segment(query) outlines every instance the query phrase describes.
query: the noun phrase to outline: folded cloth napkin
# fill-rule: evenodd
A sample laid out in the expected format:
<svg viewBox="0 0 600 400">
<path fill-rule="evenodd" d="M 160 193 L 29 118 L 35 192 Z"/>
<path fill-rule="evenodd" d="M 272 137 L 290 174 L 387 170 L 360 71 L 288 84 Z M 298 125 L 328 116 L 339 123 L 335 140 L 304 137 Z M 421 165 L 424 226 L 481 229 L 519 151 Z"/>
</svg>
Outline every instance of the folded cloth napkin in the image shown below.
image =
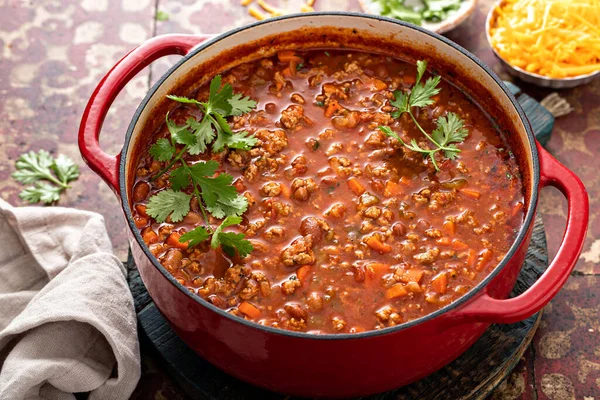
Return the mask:
<svg viewBox="0 0 600 400">
<path fill-rule="evenodd" d="M 102 216 L 92 212 L 56 207 L 31 207 L 15 208 L 0 199 L 0 400 L 36 399 L 75 399 L 74 393 L 88 392 L 91 400 L 128 399 L 140 378 L 140 360 L 133 300 L 127 286 L 124 266 L 113 254 Z"/>
</svg>

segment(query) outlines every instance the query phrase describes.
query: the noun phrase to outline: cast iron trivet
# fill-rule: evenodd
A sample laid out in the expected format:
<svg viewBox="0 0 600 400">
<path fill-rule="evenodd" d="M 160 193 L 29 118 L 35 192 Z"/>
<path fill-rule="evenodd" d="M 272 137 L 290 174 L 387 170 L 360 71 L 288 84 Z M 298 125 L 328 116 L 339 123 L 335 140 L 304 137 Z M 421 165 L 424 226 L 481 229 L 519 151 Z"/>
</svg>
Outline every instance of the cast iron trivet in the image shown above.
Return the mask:
<svg viewBox="0 0 600 400">
<path fill-rule="evenodd" d="M 429 400 L 483 399 L 488 395 L 505 379 L 518 362 L 531 341 L 541 318 L 541 312 L 524 321 L 509 325 L 492 325 L 476 343 L 458 359 L 437 372 L 415 383 L 393 391 L 363 398 L 363 400 L 401 400 L 408 399 Z M 155 348 L 163 359 L 170 373 L 191 398 L 201 400 L 293 400 L 289 397 L 277 394 L 244 383 L 226 374 L 214 367 L 191 350 L 179 339 L 159 312 L 150 298 L 130 257 L 128 262 L 129 284 L 134 298 L 140 332 Z M 526 260 L 512 295 L 519 294 L 532 285 L 547 266 L 547 251 L 545 234 L 541 218 L 537 217 Z"/>
</svg>

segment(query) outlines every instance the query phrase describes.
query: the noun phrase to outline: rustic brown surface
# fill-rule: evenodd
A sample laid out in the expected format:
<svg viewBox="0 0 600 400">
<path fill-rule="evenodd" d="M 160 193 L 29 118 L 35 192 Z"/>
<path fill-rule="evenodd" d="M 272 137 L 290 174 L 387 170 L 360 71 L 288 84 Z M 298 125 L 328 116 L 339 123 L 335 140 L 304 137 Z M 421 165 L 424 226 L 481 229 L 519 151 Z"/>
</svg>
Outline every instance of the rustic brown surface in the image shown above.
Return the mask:
<svg viewBox="0 0 600 400">
<path fill-rule="evenodd" d="M 59 204 L 102 212 L 105 217 L 118 255 L 124 260 L 127 246 L 123 221 L 117 200 L 110 191 L 80 160 L 76 142 L 79 119 L 91 92 L 103 74 L 131 48 L 153 35 L 172 32 L 197 33 L 219 33 L 252 21 L 238 0 L 113 0 L 49 1 L 0 0 L 0 177 L 0 196 L 14 205 L 22 204 L 17 194 L 22 188 L 10 178 L 17 157 L 23 152 L 42 148 L 69 155 L 80 162 L 82 176 Z M 587 86 L 560 92 L 574 106 L 574 112 L 557 121 L 548 149 L 561 161 L 581 177 L 590 193 L 592 211 L 590 229 L 576 273 L 546 311 L 534 344 L 512 376 L 492 397 L 496 399 L 596 399 L 600 398 L 600 305 L 600 214 L 598 205 L 600 153 L 600 83 L 599 78 Z M 171 57 L 160 61 L 134 79 L 117 99 L 107 119 L 101 141 L 106 151 L 116 153 L 122 143 L 124 133 L 135 108 L 150 86 L 178 57 Z M 483 30 L 485 15 L 492 1 L 480 0 L 479 8 L 473 16 L 448 36 L 473 52 L 506 78 L 487 45 Z M 184 397 L 152 357 L 146 354 L 144 358 L 144 374 L 136 398 L 177 399 Z M 545 189 L 538 208 L 544 218 L 551 256 L 559 247 L 567 204 L 557 190 Z M 358 10 L 355 0 L 316 0 L 318 10 Z M 550 92 L 518 83 L 525 91 L 539 100 Z M 170 14 L 169 22 L 154 21 L 157 8 Z M 279 4 L 297 5 L 301 0 L 281 0 Z"/>
</svg>

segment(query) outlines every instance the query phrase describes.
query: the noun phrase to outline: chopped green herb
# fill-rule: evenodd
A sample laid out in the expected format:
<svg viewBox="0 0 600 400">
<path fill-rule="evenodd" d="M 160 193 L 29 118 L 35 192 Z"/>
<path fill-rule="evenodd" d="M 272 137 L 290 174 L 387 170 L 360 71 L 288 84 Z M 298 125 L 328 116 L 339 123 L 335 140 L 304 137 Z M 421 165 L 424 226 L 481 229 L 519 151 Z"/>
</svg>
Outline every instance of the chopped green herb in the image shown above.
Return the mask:
<svg viewBox="0 0 600 400">
<path fill-rule="evenodd" d="M 316 104 L 315 105 L 319 107 L 324 107 L 324 102 L 322 101 L 318 101 L 314 103 Z"/>
<path fill-rule="evenodd" d="M 513 175 L 509 172 L 507 170 L 506 175 L 506 176 L 508 180 L 512 180 L 513 179 Z"/>
<path fill-rule="evenodd" d="M 449 12 L 459 9 L 461 4 L 462 0 L 420 0 L 421 4 L 411 5 L 405 4 L 405 0 L 375 0 L 380 4 L 381 15 L 398 19 L 420 25 L 425 21 L 434 22 L 438 22 L 447 18 Z"/>
<path fill-rule="evenodd" d="M 155 19 L 158 21 L 162 21 L 161 22 L 169 20 L 169 15 L 167 12 L 160 10 L 159 9 L 156 13 Z"/>
<path fill-rule="evenodd" d="M 327 51 L 325 51 L 324 54 L 328 57 L 330 57 L 330 53 Z"/>
<path fill-rule="evenodd" d="M 318 150 L 320 146 L 320 142 L 317 140 L 316 140 L 313 142 L 312 149 L 314 151 Z"/>
<path fill-rule="evenodd" d="M 299 71 L 304 67 L 304 64 L 302 63 L 300 63 L 296 65 L 296 70 Z"/>
<path fill-rule="evenodd" d="M 37 153 L 31 151 L 20 156 L 15 165 L 17 170 L 12 176 L 16 180 L 24 184 L 35 184 L 26 188 L 20 193 L 20 197 L 24 200 L 33 203 L 43 202 L 48 204 L 59 200 L 62 192 L 71 187 L 67 184 L 79 177 L 79 168 L 71 159 L 61 154 L 55 158 L 48 152 L 42 149 Z"/>
</svg>

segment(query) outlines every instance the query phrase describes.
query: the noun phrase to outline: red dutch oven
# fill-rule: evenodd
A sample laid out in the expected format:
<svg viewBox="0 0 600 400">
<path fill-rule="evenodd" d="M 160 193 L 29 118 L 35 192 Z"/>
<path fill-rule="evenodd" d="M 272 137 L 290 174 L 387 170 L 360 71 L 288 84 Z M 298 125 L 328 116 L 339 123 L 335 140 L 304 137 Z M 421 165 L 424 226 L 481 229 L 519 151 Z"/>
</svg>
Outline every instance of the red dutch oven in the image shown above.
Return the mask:
<svg viewBox="0 0 600 400">
<path fill-rule="evenodd" d="M 156 305 L 178 334 L 193 350 L 218 367 L 237 378 L 274 391 L 301 396 L 344 397 L 370 394 L 402 386 L 430 374 L 455 359 L 477 340 L 491 323 L 511 323 L 527 318 L 542 309 L 557 293 L 568 278 L 581 252 L 588 224 L 588 197 L 582 182 L 549 154 L 535 141 L 530 125 L 518 103 L 496 75 L 472 54 L 445 38 L 412 25 L 385 18 L 349 13 L 315 13 L 288 16 L 264 21 L 228 32 L 217 37 L 170 35 L 155 37 L 133 50 L 114 66 L 102 80 L 92 95 L 82 119 L 79 135 L 79 144 L 83 157 L 92 169 L 105 180 L 120 199 L 129 225 L 130 246 L 143 281 Z M 139 234 L 130 211 L 132 185 L 140 153 L 146 150 L 149 137 L 142 132 L 155 132 L 171 105 L 163 98 L 170 93 L 186 95 L 220 71 L 286 49 L 336 47 L 396 55 L 411 61 L 426 56 L 432 67 L 473 97 L 506 133 L 510 146 L 517 158 L 522 173 L 527 210 L 524 223 L 512 248 L 491 274 L 462 298 L 427 316 L 393 327 L 356 334 L 318 335 L 281 330 L 256 324 L 231 315 L 191 293 L 174 279 L 153 256 Z M 557 187 L 568 199 L 568 218 L 563 240 L 555 258 L 535 284 L 518 297 L 507 299 L 517 279 L 530 239 L 540 189 L 547 186 Z M 113 100 L 129 80 L 154 60 L 169 54 L 180 54 L 184 58 L 156 83 L 139 107 L 129 127 L 121 154 L 115 156 L 104 153 L 99 146 L 98 139 L 104 119 Z"/>
</svg>

